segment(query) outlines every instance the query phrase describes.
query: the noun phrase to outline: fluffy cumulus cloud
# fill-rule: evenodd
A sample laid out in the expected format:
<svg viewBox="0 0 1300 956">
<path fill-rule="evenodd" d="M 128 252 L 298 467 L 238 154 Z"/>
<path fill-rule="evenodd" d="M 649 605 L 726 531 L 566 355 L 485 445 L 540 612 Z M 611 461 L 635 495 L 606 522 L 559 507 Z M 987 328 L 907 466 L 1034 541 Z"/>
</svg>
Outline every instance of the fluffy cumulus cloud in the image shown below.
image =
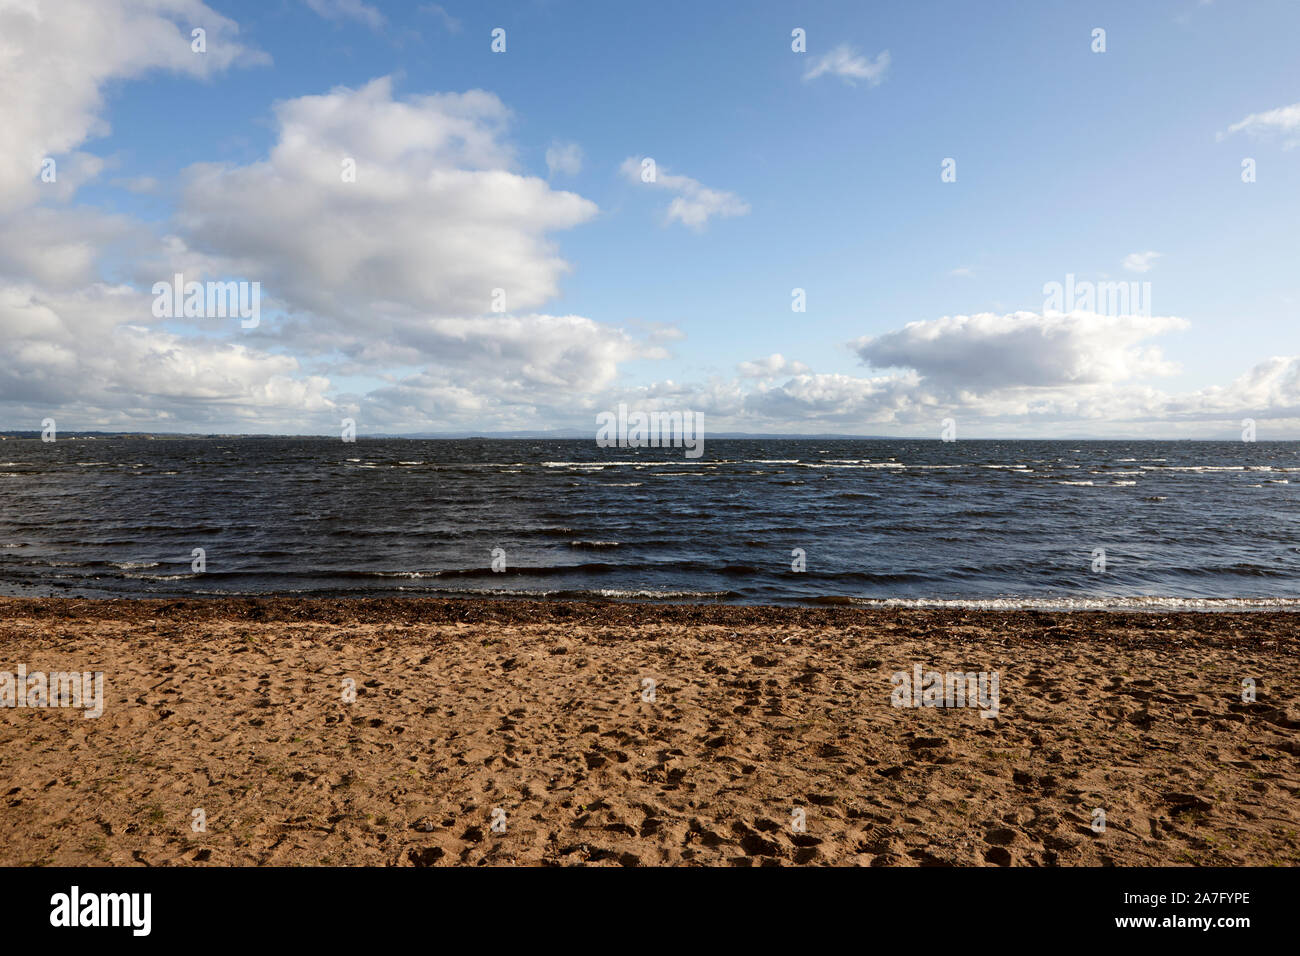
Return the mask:
<svg viewBox="0 0 1300 956">
<path fill-rule="evenodd" d="M 170 423 L 197 427 L 206 422 L 292 422 L 299 414 L 327 411 L 326 380 L 304 373 L 295 358 L 204 335 L 181 335 L 152 316 L 150 296 L 133 287 L 100 281 L 104 251 L 147 254 L 155 243 L 146 226 L 127 217 L 69 205 L 77 187 L 99 175 L 105 164 L 80 148 L 110 129 L 103 115 L 105 85 L 158 70 L 203 79 L 235 66 L 268 63 L 267 56 L 239 41 L 237 25 L 197 0 L 0 0 L 0 121 L 7 133 L 0 141 L 0 328 L 4 328 L 6 361 L 0 365 L 0 403 L 10 424 L 33 423 L 55 414 L 66 427 L 156 427 Z M 206 53 L 191 50 L 191 30 L 200 24 L 205 31 Z M 41 179 L 45 159 L 54 160 L 52 182 Z"/>
<path fill-rule="evenodd" d="M 654 160 L 641 157 L 630 157 L 619 167 L 625 178 L 632 182 L 675 193 L 665 213 L 665 223 L 678 222 L 694 230 L 702 230 L 712 218 L 729 218 L 749 214 L 750 205 L 734 193 L 710 188 L 689 176 L 671 173 L 661 165 L 646 166 Z"/>
<path fill-rule="evenodd" d="M 147 253 L 153 242 L 149 232 L 138 222 L 126 216 L 103 213 L 92 208 L 42 205 L 0 216 L 0 275 L 31 280 L 57 288 L 88 284 L 98 279 L 103 249 L 110 247 Z"/>
<path fill-rule="evenodd" d="M 781 376 L 807 373 L 811 370 L 802 362 L 787 359 L 779 353 L 773 353 L 766 358 L 743 362 L 738 365 L 738 372 L 741 377 L 761 379 Z"/>
<path fill-rule="evenodd" d="M 360 317 L 386 325 L 417 325 L 430 317 L 480 314 L 502 301 L 508 311 L 534 309 L 559 293 L 559 279 L 568 267 L 548 237 L 551 232 L 581 224 L 596 215 L 596 205 L 573 193 L 554 190 L 542 179 L 514 171 L 514 153 L 502 136 L 510 115 L 497 96 L 480 91 L 394 98 L 390 79 L 381 77 L 356 90 L 342 88 L 277 104 L 278 141 L 266 160 L 245 166 L 199 165 L 186 174 L 177 221 L 187 247 L 229 260 L 231 268 L 261 282 L 294 307 L 313 312 L 315 332 L 356 329 Z"/>
<path fill-rule="evenodd" d="M 418 345 L 423 369 L 368 393 L 362 406 L 367 421 L 389 431 L 421 431 L 436 421 L 444 428 L 471 428 L 488 419 L 495 427 L 549 427 L 561 415 L 566 425 L 581 419 L 576 410 L 598 406 L 601 396 L 615 384 L 620 363 L 637 358 L 662 358 L 668 355 L 662 348 L 636 339 L 624 332 L 580 316 L 528 315 L 434 320 L 428 324 Z"/>
<path fill-rule="evenodd" d="M 267 55 L 239 42 L 237 24 L 196 0 L 0 0 L 0 127 L 6 132 L 0 139 L 0 211 L 10 210 L 58 193 L 60 179 L 69 185 L 98 173 L 99 160 L 76 152 L 87 140 L 108 133 L 109 127 L 103 116 L 103 89 L 110 81 L 131 79 L 159 69 L 193 77 L 209 77 L 238 64 L 248 65 L 269 62 Z M 206 30 L 206 53 L 191 50 L 191 29 L 197 25 Z M 55 183 L 42 182 L 40 175 L 45 158 L 56 159 Z"/>
<path fill-rule="evenodd" d="M 1168 396 L 1162 400 L 1158 410 L 1163 417 L 1176 420 L 1231 420 L 1243 414 L 1261 417 L 1292 418 L 1300 416 L 1300 356 L 1276 356 L 1261 362 L 1225 386 L 1211 386 L 1188 394 Z"/>
<path fill-rule="evenodd" d="M 69 205 L 75 185 L 100 173 L 99 158 L 72 150 L 105 130 L 103 84 L 154 68 L 199 76 L 261 58 L 235 41 L 237 27 L 194 0 L 108 0 L 79 7 L 0 0 L 0 21 L 7 29 L 0 68 L 32 96 L 5 97 L 6 118 L 22 135 L 0 143 L 0 209 L 17 228 L 0 229 L 0 302 L 8 362 L 0 381 L 0 406 L 15 423 L 56 413 L 66 427 L 217 428 L 332 430 L 340 413 L 363 412 L 374 427 L 428 428 L 438 412 L 487 412 L 501 421 L 556 414 L 580 395 L 609 385 L 623 360 L 666 355 L 653 336 L 645 341 L 581 316 L 539 314 L 568 268 L 548 236 L 594 217 L 595 204 L 521 172 L 507 134 L 511 114 L 496 96 L 480 91 L 394 97 L 389 79 L 276 104 L 277 140 L 265 159 L 246 165 L 199 164 L 183 173 L 174 214 L 161 230 L 127 217 Z M 248 332 L 232 320 L 156 318 L 147 289 L 179 272 L 190 282 L 232 278 L 262 284 L 264 324 Z M 339 395 L 328 375 L 388 381 L 367 395 Z M 105 258 L 129 263 L 131 285 L 104 282 Z M 207 58 L 190 52 L 188 25 L 202 22 L 208 31 Z M 40 184 L 38 155 L 59 157 L 57 183 Z M 318 13 L 363 18 L 365 5 L 323 3 Z M 572 150 L 557 162 L 574 168 Z"/>
<path fill-rule="evenodd" d="M 742 407 L 744 416 L 775 423 L 824 422 L 836 430 L 861 431 L 863 426 L 918 422 L 924 417 L 923 410 L 932 404 L 914 376 L 909 375 L 866 378 L 840 374 L 800 374 L 783 383 L 762 387 L 746 395 Z"/>
<path fill-rule="evenodd" d="M 638 357 L 662 357 L 667 354 L 658 348 L 646 348 L 626 333 L 580 316 L 525 315 L 472 319 L 436 320 L 428 326 L 426 350 L 479 381 L 505 370 L 513 374 L 510 388 L 530 392 L 540 389 L 558 389 L 565 393 L 591 391 L 606 387 L 614 380 L 619 363 Z"/>
<path fill-rule="evenodd" d="M 0 364 L 0 404 L 25 412 L 32 422 L 54 413 L 65 428 L 120 427 L 155 428 L 160 425 L 243 421 L 255 426 L 274 421 L 289 426 L 300 413 L 327 413 L 333 405 L 325 396 L 326 379 L 302 374 L 296 358 L 274 355 L 218 338 L 181 336 L 149 324 L 151 298 L 130 287 L 98 284 L 64 294 L 11 285 L 0 287 L 0 327 L 5 328 L 8 362 Z"/>
<path fill-rule="evenodd" d="M 863 361 L 881 373 L 867 376 L 815 373 L 789 363 L 780 355 L 741 365 L 737 379 L 692 386 L 667 383 L 638 390 L 632 397 L 652 407 L 704 410 L 714 430 L 867 433 L 937 435 L 942 419 L 952 416 L 983 433 L 1013 435 L 1067 433 L 1083 428 L 1105 434 L 1143 434 L 1159 438 L 1203 433 L 1209 422 L 1234 426 L 1244 415 L 1286 421 L 1300 416 L 1300 356 L 1280 356 L 1263 361 L 1228 384 L 1179 394 L 1162 391 L 1143 381 L 1177 371 L 1147 340 L 1182 330 L 1188 323 L 1176 317 L 1103 316 L 1090 313 L 953 316 L 910 324 L 882 336 L 864 337 L 849 343 Z"/>
<path fill-rule="evenodd" d="M 955 417 L 967 435 L 1027 437 L 1091 433 L 1103 438 L 1140 435 L 1158 439 L 1233 434 L 1243 416 L 1269 420 L 1292 430 L 1300 420 L 1300 357 L 1285 357 L 1262 362 L 1228 385 L 1174 395 L 1146 385 L 994 390 L 986 393 L 949 394 L 936 389 L 913 373 L 873 377 L 823 373 L 794 376 L 784 382 L 766 382 L 749 389 L 737 381 L 672 388 L 668 393 L 656 387 L 622 391 L 619 399 L 655 409 L 695 409 L 706 413 L 710 428 L 716 431 L 799 433 L 826 432 L 938 437 L 944 418 Z"/>
<path fill-rule="evenodd" d="M 286 315 L 263 335 L 301 354 L 331 355 L 338 373 L 386 377 L 391 383 L 358 398 L 357 407 L 367 425 L 396 431 L 473 425 L 470 415 L 502 427 L 524 415 L 552 417 L 613 380 L 622 361 L 666 356 L 661 346 L 580 315 L 553 316 L 535 310 L 558 294 L 560 279 L 569 268 L 549 236 L 595 217 L 594 203 L 521 172 L 506 134 L 511 114 L 496 96 L 480 91 L 395 98 L 389 78 L 379 78 L 356 90 L 342 88 L 277 104 L 278 139 L 267 160 L 244 166 L 199 165 L 188 171 L 181 194 L 174 244 L 159 267 L 164 276 L 178 263 L 197 261 L 204 272 L 239 274 L 262 282 Z M 414 373 L 393 376 L 393 368 L 416 368 Z"/>
<path fill-rule="evenodd" d="M 1141 377 L 1171 374 L 1177 369 L 1163 358 L 1157 347 L 1143 344 L 1156 335 L 1186 327 L 1186 321 L 1175 317 L 1108 316 L 1079 312 L 1066 314 L 1021 312 L 1005 315 L 986 313 L 910 323 L 898 330 L 876 337 L 865 337 L 853 343 L 859 357 L 873 367 L 883 369 L 901 367 L 915 370 L 926 380 L 943 387 L 985 390 L 998 387 L 1053 387 L 1110 383 Z"/>
</svg>

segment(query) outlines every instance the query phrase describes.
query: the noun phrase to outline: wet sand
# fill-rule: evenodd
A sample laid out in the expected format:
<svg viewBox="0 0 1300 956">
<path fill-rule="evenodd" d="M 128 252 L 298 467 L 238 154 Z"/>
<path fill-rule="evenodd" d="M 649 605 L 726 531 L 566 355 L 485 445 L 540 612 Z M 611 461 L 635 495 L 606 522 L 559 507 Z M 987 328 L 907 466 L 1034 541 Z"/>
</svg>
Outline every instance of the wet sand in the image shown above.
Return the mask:
<svg viewBox="0 0 1300 956">
<path fill-rule="evenodd" d="M 0 672 L 103 671 L 105 701 L 98 720 L 73 709 L 0 707 L 0 865 L 924 865 L 1300 865 L 1300 615 L 902 611 L 379 599 L 331 600 L 269 598 L 220 601 L 100 601 L 0 599 Z M 978 707 L 896 707 L 892 674 L 927 671 L 998 674 L 997 717 L 985 718 Z M 1241 700 L 1245 678 L 1255 681 L 1256 701 Z"/>
</svg>

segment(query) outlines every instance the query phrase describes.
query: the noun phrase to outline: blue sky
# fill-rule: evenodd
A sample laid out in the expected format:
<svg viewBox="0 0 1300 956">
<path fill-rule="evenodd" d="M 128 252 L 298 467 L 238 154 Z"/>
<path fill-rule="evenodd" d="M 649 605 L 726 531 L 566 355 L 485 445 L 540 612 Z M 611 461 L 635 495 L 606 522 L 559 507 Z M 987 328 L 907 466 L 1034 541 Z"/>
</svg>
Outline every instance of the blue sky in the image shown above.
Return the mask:
<svg viewBox="0 0 1300 956">
<path fill-rule="evenodd" d="M 11 186 L 6 230 L 39 236 L 26 250 L 0 253 L 18 348 L 0 391 L 7 426 L 58 413 L 71 427 L 322 432 L 350 414 L 362 431 L 580 427 L 617 401 L 700 410 L 726 430 L 931 435 L 951 415 L 972 435 L 1213 437 L 1236 434 L 1242 416 L 1268 421 L 1267 437 L 1297 438 L 1300 179 L 1300 77 L 1300 6 L 1290 2 L 1032 3 L 659 3 L 652 7 L 571 2 L 413 4 L 336 0 L 87 5 L 58 0 L 59 14 L 33 27 L 18 0 L 0 3 L 33 98 L 8 85 L 10 128 L 27 133 L 18 163 L 45 156 L 94 166 L 70 196 Z M 130 299 L 185 266 L 191 277 L 259 280 L 270 303 L 255 333 L 217 319 L 157 321 Z M 364 202 L 325 183 L 297 184 L 294 162 L 356 151 L 363 185 L 410 180 L 413 222 L 341 265 L 304 246 L 303 232 L 368 246 L 401 199 L 367 192 Z M 460 130 L 463 111 L 492 154 L 468 156 L 409 143 L 367 159 L 362 127 L 379 102 L 408 104 L 436 129 Z M 1149 281 L 1155 323 L 1142 316 L 1045 317 L 1043 286 L 1072 273 L 1082 281 Z M 519 213 L 487 182 L 429 197 L 425 182 L 460 165 L 535 182 L 537 209 Z M 669 221 L 669 203 L 699 188 L 744 212 Z M 486 306 L 489 288 L 534 283 L 508 329 Z M 131 39 L 129 64 L 72 34 L 74 22 Z M 646 185 L 620 170 L 647 155 L 676 187 Z M 94 260 L 74 269 L 31 264 L 42 242 L 57 263 L 70 245 Z M 64 341 L 42 339 L 29 316 L 59 306 Z M 442 288 L 471 279 L 485 288 L 478 314 Z M 209 51 L 181 59 L 174 45 L 207 23 Z M 551 171 L 547 149 L 575 146 L 581 163 Z M 431 104 L 419 98 L 477 90 L 495 100 Z M 100 359 L 125 326 L 131 341 L 109 370 Z M 65 56 L 85 64 L 79 87 L 53 68 Z M 78 331 L 72 313 L 96 308 L 101 317 Z M 778 353 L 766 377 L 742 366 Z M 792 29 L 806 30 L 807 53 L 791 51 Z M 807 312 L 790 311 L 794 287 L 806 290 Z M 940 163 L 956 159 L 956 182 L 940 182 Z M 343 282 L 347 268 L 363 269 L 373 283 Z M 338 120 L 320 130 L 314 98 Z M 495 27 L 506 29 L 506 52 L 490 50 Z M 1256 182 L 1241 181 L 1242 159 L 1255 160 Z M 988 365 L 1006 362 L 1003 379 L 989 386 Z M 1105 53 L 1092 51 L 1094 28 L 1105 29 Z M 357 93 L 388 77 L 376 100 Z M 216 170 L 195 190 L 196 169 Z"/>
</svg>

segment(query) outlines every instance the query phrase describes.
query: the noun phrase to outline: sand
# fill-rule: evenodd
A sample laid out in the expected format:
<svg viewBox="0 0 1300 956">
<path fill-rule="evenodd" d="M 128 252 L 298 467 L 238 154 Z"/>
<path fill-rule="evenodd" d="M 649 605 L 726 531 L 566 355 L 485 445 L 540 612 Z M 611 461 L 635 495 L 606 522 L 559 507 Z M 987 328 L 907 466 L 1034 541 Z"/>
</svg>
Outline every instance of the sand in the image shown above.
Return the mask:
<svg viewBox="0 0 1300 956">
<path fill-rule="evenodd" d="M 97 720 L 72 709 L 0 708 L 0 863 L 7 865 L 997 865 L 1300 864 L 1300 616 L 1281 614 L 1137 614 L 796 609 L 416 600 L 274 600 L 219 601 L 0 600 L 0 671 L 103 671 L 106 707 Z M 893 707 L 891 674 L 924 670 L 999 673 L 998 715 L 986 719 L 976 707 Z M 1256 701 L 1242 702 L 1244 678 L 1255 680 Z"/>
</svg>

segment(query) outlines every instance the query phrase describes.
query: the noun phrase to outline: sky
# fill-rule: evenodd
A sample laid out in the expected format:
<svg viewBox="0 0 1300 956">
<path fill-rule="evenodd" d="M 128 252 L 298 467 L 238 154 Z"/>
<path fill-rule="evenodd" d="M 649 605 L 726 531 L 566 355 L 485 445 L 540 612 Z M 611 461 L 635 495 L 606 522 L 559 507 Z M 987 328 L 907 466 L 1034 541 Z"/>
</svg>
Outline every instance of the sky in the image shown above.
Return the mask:
<svg viewBox="0 0 1300 956">
<path fill-rule="evenodd" d="M 1300 4 L 1287 0 L 965 4 L 954 2 L 660 2 L 653 5 L 545 0 L 424 3 L 350 0 L 0 0 L 0 428 L 169 432 L 333 434 L 350 418 L 359 434 L 563 429 L 594 434 L 597 414 L 618 408 L 696 412 L 712 432 L 939 437 L 949 419 L 958 437 L 1235 438 L 1251 418 L 1259 440 L 1300 438 Z M 169 314 L 175 275 L 185 284 L 235 283 L 258 312 L 229 315 L 200 294 L 201 308 Z"/>
</svg>

